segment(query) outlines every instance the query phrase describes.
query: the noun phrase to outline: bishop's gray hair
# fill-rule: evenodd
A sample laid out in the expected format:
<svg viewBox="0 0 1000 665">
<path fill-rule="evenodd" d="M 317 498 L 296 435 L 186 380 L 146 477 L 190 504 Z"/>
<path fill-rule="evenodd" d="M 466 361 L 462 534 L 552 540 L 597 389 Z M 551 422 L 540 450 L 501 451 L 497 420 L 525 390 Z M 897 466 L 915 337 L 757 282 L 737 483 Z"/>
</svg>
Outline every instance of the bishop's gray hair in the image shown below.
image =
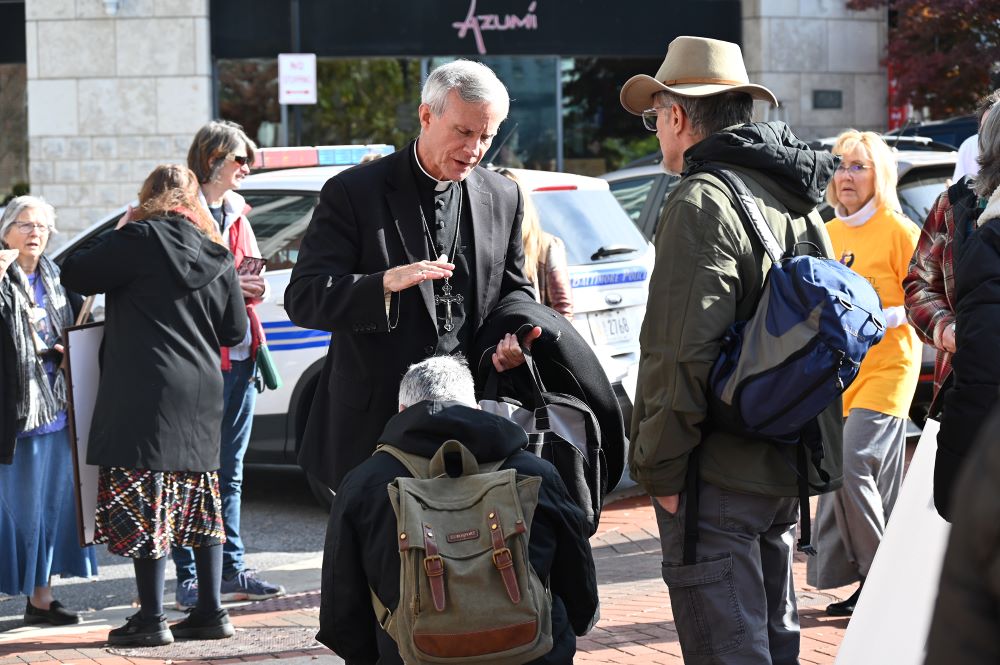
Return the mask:
<svg viewBox="0 0 1000 665">
<path fill-rule="evenodd" d="M 503 113 L 501 120 L 505 119 L 509 110 L 509 95 L 505 86 L 490 68 L 480 63 L 462 59 L 438 67 L 431 72 L 424 84 L 420 100 L 429 106 L 432 113 L 436 116 L 442 115 L 446 106 L 449 92 L 454 90 L 462 100 L 468 103 L 490 103 Z"/>
<path fill-rule="evenodd" d="M 456 401 L 471 407 L 477 407 L 474 380 L 466 362 L 461 356 L 435 356 L 411 365 L 403 377 L 399 389 L 398 402 L 406 408 L 423 400 L 444 401 Z"/>
</svg>

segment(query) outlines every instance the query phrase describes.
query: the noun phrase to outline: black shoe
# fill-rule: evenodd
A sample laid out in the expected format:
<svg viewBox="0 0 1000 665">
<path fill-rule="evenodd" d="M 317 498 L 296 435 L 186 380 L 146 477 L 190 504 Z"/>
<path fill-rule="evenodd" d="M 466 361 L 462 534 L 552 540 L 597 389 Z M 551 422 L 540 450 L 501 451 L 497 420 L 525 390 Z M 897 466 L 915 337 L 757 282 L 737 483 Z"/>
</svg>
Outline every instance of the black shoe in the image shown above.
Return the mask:
<svg viewBox="0 0 1000 665">
<path fill-rule="evenodd" d="M 223 608 L 203 614 L 196 608 L 189 613 L 188 617 L 169 627 L 175 639 L 197 639 L 201 640 L 216 639 L 225 639 L 233 636 L 235 632 L 233 627 L 229 620 L 228 612 Z"/>
<path fill-rule="evenodd" d="M 128 618 L 125 625 L 110 631 L 108 637 L 108 643 L 117 646 L 161 646 L 173 643 L 174 638 L 167 625 L 165 616 L 161 614 L 157 617 L 147 618 L 142 617 L 140 613 L 136 613 Z"/>
<path fill-rule="evenodd" d="M 23 620 L 25 624 L 30 624 L 47 623 L 58 626 L 65 625 L 70 625 L 80 623 L 81 617 L 79 614 L 66 609 L 59 601 L 52 601 L 50 605 L 49 609 L 45 610 L 34 607 L 28 598 Z"/>
<path fill-rule="evenodd" d="M 827 606 L 826 610 L 826 614 L 830 616 L 852 616 L 859 598 L 863 587 L 859 585 L 858 589 L 848 598 L 842 601 L 833 603 Z"/>
</svg>

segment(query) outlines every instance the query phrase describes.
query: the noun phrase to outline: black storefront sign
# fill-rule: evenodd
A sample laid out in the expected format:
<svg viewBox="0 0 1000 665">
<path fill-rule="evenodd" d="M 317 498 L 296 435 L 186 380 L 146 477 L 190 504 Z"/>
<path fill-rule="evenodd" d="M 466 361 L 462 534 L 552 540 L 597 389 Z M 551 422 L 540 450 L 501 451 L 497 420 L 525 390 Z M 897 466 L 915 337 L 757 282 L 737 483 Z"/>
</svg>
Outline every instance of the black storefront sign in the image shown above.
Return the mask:
<svg viewBox="0 0 1000 665">
<path fill-rule="evenodd" d="M 10 2 L 0 1 L 0 64 L 24 63 L 26 59 L 25 9 L 24 2 Z"/>
<path fill-rule="evenodd" d="M 301 47 L 297 51 L 315 53 L 320 57 L 487 56 L 534 55 L 634 57 L 662 56 L 673 37 L 686 34 L 741 42 L 741 0 L 481 0 L 299 0 Z M 292 51 L 292 0 L 211 0 L 212 53 L 215 58 L 274 57 L 276 53 Z"/>
</svg>

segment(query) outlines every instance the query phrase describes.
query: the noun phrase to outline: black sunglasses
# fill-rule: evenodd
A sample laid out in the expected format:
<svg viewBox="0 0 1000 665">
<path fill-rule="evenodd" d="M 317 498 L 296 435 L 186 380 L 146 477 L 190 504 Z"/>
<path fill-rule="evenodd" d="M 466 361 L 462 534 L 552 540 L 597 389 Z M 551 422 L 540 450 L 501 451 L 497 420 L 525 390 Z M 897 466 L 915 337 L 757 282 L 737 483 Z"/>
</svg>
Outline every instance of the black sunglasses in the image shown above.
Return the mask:
<svg viewBox="0 0 1000 665">
<path fill-rule="evenodd" d="M 238 155 L 232 154 L 234 155 L 230 155 L 233 161 L 241 166 L 246 165 L 249 163 L 252 163 L 248 155 Z"/>
</svg>

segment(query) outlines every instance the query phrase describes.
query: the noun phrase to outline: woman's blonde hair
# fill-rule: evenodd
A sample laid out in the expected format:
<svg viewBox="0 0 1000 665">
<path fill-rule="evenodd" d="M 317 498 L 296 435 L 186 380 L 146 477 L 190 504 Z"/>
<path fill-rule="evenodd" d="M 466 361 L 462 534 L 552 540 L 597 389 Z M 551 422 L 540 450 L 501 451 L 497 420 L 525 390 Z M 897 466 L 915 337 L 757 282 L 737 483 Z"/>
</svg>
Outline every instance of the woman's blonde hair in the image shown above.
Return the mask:
<svg viewBox="0 0 1000 665">
<path fill-rule="evenodd" d="M 536 282 L 538 265 L 542 258 L 541 254 L 544 248 L 543 231 L 540 222 L 538 212 L 531 199 L 524 190 L 518 178 L 509 169 L 503 168 L 498 170 L 500 174 L 515 182 L 520 190 L 523 202 L 522 235 L 522 240 L 524 251 L 524 269 L 525 275 L 532 283 Z"/>
<path fill-rule="evenodd" d="M 842 156 L 854 150 L 859 144 L 867 154 L 872 163 L 875 178 L 873 199 L 877 208 L 887 207 L 897 211 L 902 211 L 896 191 L 897 177 L 897 165 L 892 151 L 880 135 L 873 132 L 863 132 L 853 129 L 849 129 L 838 136 L 831 152 L 835 155 Z M 827 202 L 836 209 L 839 203 L 836 178 L 832 178 L 827 188 L 826 197 Z"/>
<path fill-rule="evenodd" d="M 136 221 L 157 218 L 170 214 L 183 216 L 212 241 L 222 244 L 222 240 L 217 226 L 200 203 L 198 195 L 199 185 L 197 178 L 191 169 L 179 164 L 158 165 L 144 181 L 139 193 L 139 207 L 133 211 L 132 219 Z"/>
</svg>

